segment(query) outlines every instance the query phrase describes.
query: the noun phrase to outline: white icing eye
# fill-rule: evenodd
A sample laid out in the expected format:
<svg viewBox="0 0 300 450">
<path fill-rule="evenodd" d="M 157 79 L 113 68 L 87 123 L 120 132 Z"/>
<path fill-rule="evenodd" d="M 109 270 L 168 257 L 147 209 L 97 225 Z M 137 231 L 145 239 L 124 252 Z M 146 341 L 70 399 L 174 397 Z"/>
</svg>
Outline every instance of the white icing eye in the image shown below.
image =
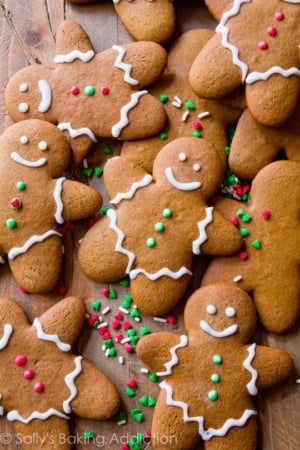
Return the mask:
<svg viewBox="0 0 300 450">
<path fill-rule="evenodd" d="M 212 315 L 216 314 L 217 310 L 216 306 L 211 304 L 209 304 L 206 309 L 206 310 L 208 314 Z"/>
<path fill-rule="evenodd" d="M 193 166 L 193 170 L 196 172 L 200 171 L 201 167 L 199 163 L 195 163 Z"/>
<path fill-rule="evenodd" d="M 181 152 L 178 157 L 179 159 L 179 161 L 186 161 L 187 157 L 187 155 L 183 152 Z"/>
<path fill-rule="evenodd" d="M 21 85 L 20 83 L 19 90 L 21 92 L 25 92 L 27 91 L 29 86 L 28 85 L 27 83 L 22 83 Z"/>
<path fill-rule="evenodd" d="M 41 151 L 43 151 L 47 150 L 48 146 L 48 145 L 46 141 L 40 141 L 38 145 L 38 146 Z"/>
<path fill-rule="evenodd" d="M 19 140 L 20 143 L 23 144 L 27 144 L 29 142 L 29 138 L 26 136 L 21 136 Z"/>
<path fill-rule="evenodd" d="M 20 112 L 24 113 L 28 111 L 29 109 L 29 107 L 27 103 L 20 103 L 19 106 L 19 108 L 18 108 Z"/>
<path fill-rule="evenodd" d="M 236 314 L 236 312 L 234 308 L 232 307 L 227 307 L 225 311 L 226 316 L 229 317 L 234 317 Z"/>
</svg>

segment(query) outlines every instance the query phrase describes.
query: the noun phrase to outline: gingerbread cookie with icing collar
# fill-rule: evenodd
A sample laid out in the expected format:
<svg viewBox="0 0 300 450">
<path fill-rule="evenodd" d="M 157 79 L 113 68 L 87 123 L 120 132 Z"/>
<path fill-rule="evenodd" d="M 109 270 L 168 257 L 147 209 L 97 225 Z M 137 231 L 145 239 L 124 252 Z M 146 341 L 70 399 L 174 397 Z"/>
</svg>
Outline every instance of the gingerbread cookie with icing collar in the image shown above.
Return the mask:
<svg viewBox="0 0 300 450">
<path fill-rule="evenodd" d="M 299 188 L 300 162 L 280 160 L 269 164 L 260 171 L 254 179 L 250 193 L 250 201 L 246 204 L 227 198 L 218 198 L 214 204 L 215 208 L 236 225 L 244 239 L 244 247 L 238 254 L 224 258 L 216 256 L 210 263 L 202 279 L 202 285 L 210 284 L 221 280 L 227 283 L 237 285 L 252 295 L 262 325 L 270 332 L 281 333 L 291 328 L 295 323 L 300 311 L 300 290 L 299 275 L 300 255 L 299 251 L 300 237 L 299 221 L 300 213 L 300 192 Z"/>
<path fill-rule="evenodd" d="M 67 20 L 58 27 L 56 38 L 56 54 L 53 61 L 53 66 L 43 65 L 32 65 L 21 70 L 11 77 L 5 91 L 5 104 L 8 112 L 14 121 L 18 121 L 33 118 L 45 120 L 56 124 L 69 138 L 73 152 L 73 164 L 78 164 L 86 155 L 90 147 L 101 137 L 106 137 L 124 140 L 138 139 L 154 135 L 160 131 L 165 121 L 165 112 L 160 102 L 148 93 L 145 87 L 158 79 L 164 69 L 166 62 L 166 52 L 159 44 L 152 42 L 137 42 L 121 45 L 115 45 L 111 48 L 100 53 L 95 52 L 88 36 L 79 24 L 71 20 Z"/>
<path fill-rule="evenodd" d="M 1 415 L 6 415 L 6 419 L 13 423 L 15 430 L 24 450 L 35 448 L 59 449 L 68 450 L 72 447 L 68 438 L 70 433 L 68 421 L 71 413 L 90 419 L 103 420 L 110 418 L 117 412 L 119 405 L 119 395 L 110 380 L 99 370 L 82 357 L 72 353 L 72 346 L 77 338 L 84 322 L 85 308 L 83 301 L 75 297 L 67 297 L 30 323 L 23 309 L 13 300 L 0 297 L 0 390 L 1 396 L 0 403 Z M 36 446 L 29 440 L 28 436 L 38 438 Z"/>
<path fill-rule="evenodd" d="M 208 7 L 219 15 L 219 3 L 224 7 L 223 14 L 216 30 L 216 34 L 205 46 L 196 58 L 189 73 L 189 77 L 192 88 L 198 95 L 209 98 L 217 98 L 228 94 L 241 85 L 245 85 L 246 100 L 248 108 L 257 122 L 267 126 L 277 126 L 287 121 L 295 109 L 299 99 L 300 85 L 300 74 L 298 48 L 300 37 L 300 0 L 236 0 L 232 1 L 206 0 Z"/>
<path fill-rule="evenodd" d="M 159 384 L 161 389 L 155 408 L 151 433 L 154 438 L 152 444 L 154 450 L 193 450 L 199 440 L 203 441 L 205 449 L 220 449 L 253 450 L 257 445 L 257 413 L 252 398 L 261 390 L 281 382 L 291 374 L 294 365 L 289 354 L 281 349 L 258 345 L 249 341 L 253 335 L 256 325 L 256 314 L 255 307 L 250 297 L 240 288 L 220 283 L 207 286 L 195 291 L 187 301 L 184 313 L 184 322 L 187 335 L 169 332 L 157 332 L 144 337 L 138 342 L 137 351 L 138 357 L 163 379 Z"/>
<path fill-rule="evenodd" d="M 215 146 L 225 167 L 227 162 L 227 157 L 225 153 L 225 148 L 228 144 L 227 131 L 228 126 L 236 123 L 241 113 L 241 109 L 227 106 L 219 101 L 209 100 L 197 96 L 190 87 L 188 79 L 188 72 L 195 58 L 203 46 L 214 34 L 213 30 L 203 29 L 195 29 L 184 33 L 174 42 L 168 53 L 167 69 L 158 82 L 151 86 L 150 93 L 160 99 L 164 106 L 167 116 L 167 121 L 161 133 L 157 136 L 137 141 L 124 142 L 122 146 L 121 155 L 135 160 L 151 173 L 154 159 L 161 148 L 173 139 L 186 136 L 192 136 L 205 139 Z"/>
<path fill-rule="evenodd" d="M 130 278 L 131 293 L 136 304 L 142 312 L 152 315 L 158 315 L 166 313 L 180 300 L 187 288 L 192 272 L 193 255 L 208 254 L 233 254 L 242 246 L 242 239 L 237 230 L 232 224 L 207 204 L 208 200 L 221 185 L 223 174 L 223 167 L 217 151 L 206 140 L 187 137 L 174 140 L 165 146 L 158 154 L 154 162 L 153 177 L 134 162 L 121 157 L 110 158 L 104 168 L 104 181 L 113 208 L 88 231 L 80 244 L 78 257 L 80 265 L 87 276 L 97 281 L 106 282 L 118 280 L 127 274 Z"/>
<path fill-rule="evenodd" d="M 1 262 L 4 263 L 6 256 L 13 275 L 17 281 L 29 293 L 43 293 L 50 292 L 56 285 L 60 277 L 62 264 L 62 249 L 61 236 L 59 229 L 64 223 L 89 217 L 99 211 L 102 203 L 102 197 L 96 190 L 82 183 L 70 180 L 62 175 L 68 166 L 71 155 L 70 147 L 63 134 L 55 125 L 39 120 L 31 119 L 26 121 L 22 121 L 11 126 L 0 136 L 0 200 L 1 204 L 0 213 L 1 217 L 0 226 L 0 248 Z"/>
</svg>

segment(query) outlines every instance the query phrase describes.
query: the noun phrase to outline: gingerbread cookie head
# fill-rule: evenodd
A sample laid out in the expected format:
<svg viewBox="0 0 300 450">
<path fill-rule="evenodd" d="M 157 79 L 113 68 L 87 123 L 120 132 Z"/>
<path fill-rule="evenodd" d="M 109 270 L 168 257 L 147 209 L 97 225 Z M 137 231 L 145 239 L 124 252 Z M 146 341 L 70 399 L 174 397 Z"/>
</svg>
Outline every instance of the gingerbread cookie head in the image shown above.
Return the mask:
<svg viewBox="0 0 300 450">
<path fill-rule="evenodd" d="M 216 29 L 217 33 L 201 51 L 195 60 L 190 72 L 190 80 L 192 87 L 198 95 L 210 98 L 215 98 L 226 95 L 242 84 L 245 85 L 246 99 L 247 105 L 254 118 L 260 123 L 267 126 L 276 126 L 285 122 L 292 114 L 298 102 L 300 89 L 300 75 L 298 49 L 300 34 L 299 24 L 300 16 L 300 5 L 298 0 L 273 0 L 266 2 L 262 0 L 254 0 L 248 1 L 236 0 L 228 4 Z M 220 2 L 212 0 L 206 0 L 213 10 L 213 5 Z"/>
<path fill-rule="evenodd" d="M 184 320 L 187 336 L 169 332 L 160 332 L 151 334 L 138 341 L 137 352 L 139 358 L 151 368 L 158 376 L 163 378 L 159 385 L 161 389 L 155 408 L 151 433 L 155 438 L 152 443 L 154 449 L 161 449 L 160 441 L 163 437 L 165 444 L 164 449 L 180 448 L 185 450 L 194 449 L 200 439 L 204 442 L 204 448 L 236 448 L 256 448 L 257 440 L 257 413 L 252 398 L 262 389 L 270 387 L 282 381 L 291 374 L 293 363 L 289 354 L 282 350 L 248 343 L 256 327 L 256 314 L 254 304 L 246 292 L 237 287 L 222 283 L 217 283 L 199 289 L 187 300 L 184 316 Z"/>
<path fill-rule="evenodd" d="M 56 285 L 60 276 L 62 255 L 60 227 L 66 222 L 88 217 L 98 211 L 102 202 L 102 197 L 96 190 L 81 183 L 66 179 L 62 174 L 68 165 L 71 153 L 69 145 L 62 132 L 50 123 L 32 118 L 31 120 L 19 122 L 6 129 L 0 138 L 0 199 L 1 205 L 0 246 L 1 262 L 5 262 L 6 257 L 15 278 L 26 291 L 33 293 L 42 293 L 51 291 Z"/>
<path fill-rule="evenodd" d="M 56 54 L 53 60 L 53 66 L 41 65 L 32 65 L 21 70 L 11 77 L 6 88 L 5 103 L 9 114 L 14 121 L 36 118 L 52 122 L 68 135 L 73 151 L 73 162 L 78 164 L 83 159 L 91 145 L 101 137 L 109 137 L 117 139 L 128 140 L 151 136 L 159 132 L 165 122 L 165 112 L 160 102 L 148 93 L 146 87 L 160 77 L 166 62 L 166 52 L 160 45 L 153 42 L 136 42 L 123 45 L 114 45 L 111 49 L 96 54 L 89 39 L 80 24 L 68 19 L 58 28 L 56 38 Z"/>
<path fill-rule="evenodd" d="M 104 181 L 113 208 L 108 209 L 107 216 L 97 222 L 85 235 L 79 248 L 79 263 L 87 276 L 101 282 L 109 282 L 129 275 L 132 296 L 139 309 L 147 314 L 158 315 L 166 313 L 180 300 L 186 289 L 192 273 L 193 255 L 212 254 L 230 254 L 237 251 L 242 244 L 242 240 L 234 226 L 217 213 L 207 203 L 210 196 L 219 188 L 223 175 L 223 169 L 218 153 L 209 143 L 202 139 L 188 137 L 174 140 L 165 146 L 154 160 L 153 177 L 135 163 L 122 157 L 116 157 L 109 160 L 104 169 Z"/>
<path fill-rule="evenodd" d="M 45 448 L 60 448 L 69 449 L 71 445 L 59 446 L 60 435 L 64 434 L 66 444 L 69 431 L 68 420 L 72 412 L 86 418 L 101 420 L 111 417 L 115 414 L 119 406 L 119 396 L 113 385 L 107 377 L 82 357 L 72 353 L 72 347 L 83 325 L 85 310 L 84 303 L 77 297 L 68 297 L 51 308 L 40 317 L 33 320 L 31 324 L 22 308 L 14 301 L 4 298 L 0 298 L 0 326 L 1 330 L 0 349 L 0 357 L 2 361 L 0 371 L 1 413 L 6 415 L 7 420 L 12 422 L 17 433 L 23 438 L 29 435 L 37 435 L 45 444 Z M 21 439 L 24 444 L 24 449 L 32 447 L 26 447 L 26 440 Z"/>
<path fill-rule="evenodd" d="M 262 324 L 269 332 L 280 333 L 285 332 L 294 325 L 299 314 L 300 306 L 299 266 L 300 262 L 299 245 L 300 238 L 299 223 L 300 192 L 297 184 L 300 174 L 300 166 L 298 162 L 281 160 L 271 163 L 262 169 L 253 180 L 249 204 L 243 204 L 232 199 L 218 198 L 215 204 L 216 209 L 222 213 L 236 225 L 244 239 L 244 246 L 238 254 L 227 258 L 217 257 L 212 260 L 207 269 L 202 280 L 202 286 L 221 280 L 228 283 L 237 285 L 252 295 Z"/>
</svg>

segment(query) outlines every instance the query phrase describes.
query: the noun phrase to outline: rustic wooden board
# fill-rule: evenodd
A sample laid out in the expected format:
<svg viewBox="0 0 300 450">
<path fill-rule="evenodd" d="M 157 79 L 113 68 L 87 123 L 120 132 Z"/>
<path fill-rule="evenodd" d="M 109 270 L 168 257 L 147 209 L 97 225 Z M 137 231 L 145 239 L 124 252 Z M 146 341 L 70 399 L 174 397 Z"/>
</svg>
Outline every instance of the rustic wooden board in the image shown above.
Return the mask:
<svg viewBox="0 0 300 450">
<path fill-rule="evenodd" d="M 0 133 L 12 123 L 5 110 L 3 99 L 4 90 L 10 76 L 26 65 L 40 63 L 50 64 L 54 54 L 55 35 L 58 26 L 65 18 L 73 18 L 83 25 L 90 36 L 96 51 L 101 51 L 117 43 L 121 44 L 132 40 L 115 13 L 112 2 L 108 0 L 85 6 L 73 5 L 61 0 L 0 0 Z M 127 354 L 121 346 L 116 346 L 119 355 L 115 358 L 107 358 L 101 348 L 101 339 L 97 331 L 87 325 L 84 329 L 76 349 L 112 378 L 122 397 L 122 409 L 128 413 L 127 423 L 122 426 L 117 425 L 117 419 L 101 422 L 72 418 L 72 429 L 70 441 L 78 449 L 120 449 L 121 445 L 137 433 L 151 429 L 151 408 L 141 407 L 144 413 L 144 421 L 138 424 L 130 417 L 130 409 L 139 406 L 138 399 L 143 395 L 156 397 L 158 390 L 158 385 L 148 380 L 148 375 L 139 372 L 143 366 L 138 360 L 135 354 Z M 268 335 L 259 328 L 257 334 L 258 342 L 283 348 L 290 352 L 295 362 L 295 372 L 291 378 L 281 386 L 259 394 L 257 398 L 260 425 L 259 450 L 296 450 L 300 448 L 300 422 L 299 417 L 300 405 L 299 384 L 295 382 L 300 376 L 300 333 L 298 324 L 294 330 L 283 336 Z M 113 312 L 117 310 L 129 289 L 118 284 L 103 286 L 87 279 L 78 266 L 77 257 L 78 242 L 88 227 L 87 221 L 76 225 L 73 231 L 69 231 L 64 239 L 65 253 L 61 284 L 67 286 L 66 295 L 76 295 L 84 298 L 89 312 L 91 300 L 100 299 L 103 307 L 110 306 L 112 311 L 105 316 L 110 322 Z M 24 307 L 30 318 L 39 315 L 62 297 L 58 290 L 53 294 L 45 296 L 23 294 L 12 277 L 7 267 L 1 267 L 0 296 L 13 298 Z M 175 4 L 177 17 L 176 34 L 198 27 L 214 27 L 215 23 L 201 2 L 177 0 Z M 143 316 L 141 322 L 129 319 L 139 334 L 141 325 L 150 327 L 152 331 L 161 330 L 173 330 L 184 332 L 182 321 L 183 301 L 176 311 L 177 320 L 174 325 L 157 322 L 151 318 Z M 0 449 L 21 449 L 20 444 L 13 432 L 13 427 L 2 417 L 0 423 Z M 103 166 L 107 157 L 103 151 L 106 141 L 100 142 L 89 158 L 89 164 Z M 107 201 L 102 184 L 102 179 L 94 177 L 88 180 L 79 169 L 74 173 L 74 177 L 99 189 Z M 134 377 L 138 383 L 137 395 L 131 399 L 125 395 L 126 381 Z M 103 296 L 102 291 L 103 287 L 116 289 L 118 295 L 118 299 L 109 299 Z M 83 440 L 82 435 L 85 430 L 91 430 L 95 437 L 88 443 Z M 190 292 L 199 286 L 196 274 L 190 286 Z M 107 142 L 112 145 L 114 155 L 119 153 L 119 144 Z M 119 363 L 118 356 L 124 356 L 124 364 Z M 144 448 L 151 449 L 150 444 L 145 444 Z"/>
</svg>

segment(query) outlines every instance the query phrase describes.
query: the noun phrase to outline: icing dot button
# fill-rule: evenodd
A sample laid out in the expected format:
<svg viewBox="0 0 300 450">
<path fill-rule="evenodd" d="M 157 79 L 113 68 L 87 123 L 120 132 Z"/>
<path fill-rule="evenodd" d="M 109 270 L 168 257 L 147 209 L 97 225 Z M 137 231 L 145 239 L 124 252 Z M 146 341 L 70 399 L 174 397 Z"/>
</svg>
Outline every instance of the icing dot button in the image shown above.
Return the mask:
<svg viewBox="0 0 300 450">
<path fill-rule="evenodd" d="M 105 86 L 101 87 L 101 94 L 104 95 L 108 95 L 110 91 L 109 87 L 108 86 Z"/>
<path fill-rule="evenodd" d="M 36 393 L 40 393 L 44 391 L 44 386 L 42 382 L 37 382 L 35 383 L 33 388 Z"/>
<path fill-rule="evenodd" d="M 258 45 L 259 49 L 263 50 L 267 50 L 269 46 L 267 42 L 263 40 L 261 41 L 259 41 Z"/>
<path fill-rule="evenodd" d="M 280 11 L 276 11 L 275 15 L 275 19 L 278 21 L 280 21 L 284 20 L 285 17 L 283 12 Z"/>
<path fill-rule="evenodd" d="M 30 380 L 34 377 L 34 373 L 33 370 L 29 369 L 25 371 L 23 375 L 23 376 L 26 380 Z"/>
<path fill-rule="evenodd" d="M 29 142 L 29 138 L 26 136 L 21 136 L 19 140 L 20 143 L 24 145 L 28 143 Z"/>
<path fill-rule="evenodd" d="M 20 354 L 21 355 L 17 355 L 15 359 L 15 364 L 18 366 L 22 366 L 26 364 L 27 360 L 27 359 L 26 355 Z"/>
<path fill-rule="evenodd" d="M 222 363 L 223 361 L 223 359 L 221 355 L 215 354 L 217 355 L 214 355 L 212 359 L 214 364 L 217 364 L 218 365 Z"/>
<path fill-rule="evenodd" d="M 21 83 L 19 86 L 19 91 L 22 92 L 26 92 L 28 89 L 28 84 L 26 83 Z"/>
<path fill-rule="evenodd" d="M 48 149 L 48 145 L 46 141 L 40 141 L 38 145 L 38 148 L 42 151 L 44 151 Z"/>
<path fill-rule="evenodd" d="M 80 88 L 76 85 L 75 85 L 71 87 L 70 91 L 71 95 L 76 96 L 79 94 L 80 90 Z"/>
<path fill-rule="evenodd" d="M 219 383 L 221 379 L 220 375 L 219 375 L 215 373 L 211 375 L 211 378 L 210 378 L 213 383 Z"/>
<path fill-rule="evenodd" d="M 210 391 L 209 391 L 207 395 L 209 400 L 214 401 L 216 401 L 218 398 L 218 392 L 216 390 L 212 390 Z"/>
<path fill-rule="evenodd" d="M 86 86 L 84 90 L 85 95 L 89 96 L 93 96 L 95 94 L 96 90 L 94 86 L 88 85 L 90 86 Z"/>
<path fill-rule="evenodd" d="M 150 237 L 149 237 L 146 242 L 147 246 L 147 247 L 152 248 L 154 248 L 156 245 L 156 240 L 154 238 Z"/>
<path fill-rule="evenodd" d="M 9 218 L 6 220 L 6 224 L 7 228 L 12 229 L 16 227 L 17 223 L 15 219 L 13 218 Z"/>
<path fill-rule="evenodd" d="M 21 103 L 20 103 L 18 108 L 20 112 L 25 113 L 26 111 L 27 113 L 29 109 L 29 105 L 27 103 L 23 102 Z"/>
<path fill-rule="evenodd" d="M 154 228 L 156 232 L 163 232 L 165 229 L 165 227 L 163 223 L 159 222 L 155 224 Z"/>
<path fill-rule="evenodd" d="M 163 217 L 166 218 L 171 218 L 173 214 L 172 210 L 169 208 L 165 208 L 163 211 Z"/>
<path fill-rule="evenodd" d="M 267 34 L 272 37 L 276 36 L 277 32 L 277 31 L 276 27 L 272 26 L 269 26 L 267 29 Z"/>
<path fill-rule="evenodd" d="M 19 181 L 16 183 L 16 187 L 18 191 L 23 191 L 26 187 L 26 185 L 24 181 Z"/>
<path fill-rule="evenodd" d="M 16 197 L 10 200 L 10 204 L 11 208 L 16 210 L 21 208 L 22 207 L 22 203 L 21 199 L 20 199 Z"/>
</svg>

